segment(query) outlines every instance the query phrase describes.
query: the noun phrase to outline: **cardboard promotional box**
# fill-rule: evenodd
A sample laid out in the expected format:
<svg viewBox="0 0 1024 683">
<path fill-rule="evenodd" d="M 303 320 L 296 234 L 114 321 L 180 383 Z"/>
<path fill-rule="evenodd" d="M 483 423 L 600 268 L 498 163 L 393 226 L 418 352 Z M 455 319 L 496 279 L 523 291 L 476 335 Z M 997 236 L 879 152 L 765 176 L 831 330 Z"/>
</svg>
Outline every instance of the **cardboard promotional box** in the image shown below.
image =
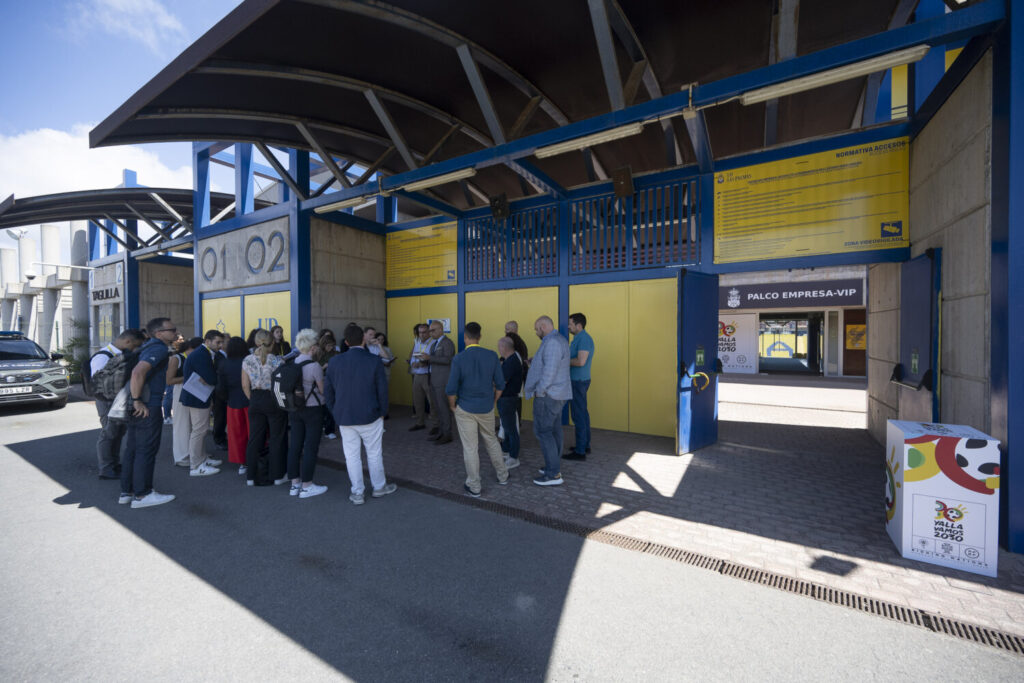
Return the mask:
<svg viewBox="0 0 1024 683">
<path fill-rule="evenodd" d="M 888 420 L 886 458 L 886 529 L 902 556 L 908 558 L 995 577 L 997 573 L 1000 465 L 999 441 L 968 426 Z"/>
</svg>

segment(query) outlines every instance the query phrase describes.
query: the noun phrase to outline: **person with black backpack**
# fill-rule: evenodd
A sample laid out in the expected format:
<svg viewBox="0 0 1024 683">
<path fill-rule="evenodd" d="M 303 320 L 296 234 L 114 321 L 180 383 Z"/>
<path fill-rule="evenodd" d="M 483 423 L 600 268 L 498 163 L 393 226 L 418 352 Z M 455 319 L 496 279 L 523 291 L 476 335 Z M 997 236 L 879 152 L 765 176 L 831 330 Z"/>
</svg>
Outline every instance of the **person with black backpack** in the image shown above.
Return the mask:
<svg viewBox="0 0 1024 683">
<path fill-rule="evenodd" d="M 303 329 L 296 335 L 295 344 L 300 354 L 277 368 L 273 375 L 275 393 L 279 404 L 289 412 L 290 438 L 288 456 L 288 476 L 291 480 L 290 495 L 307 498 L 319 495 L 327 491 L 327 486 L 315 484 L 313 480 L 320 444 L 323 425 L 323 369 L 310 355 L 310 351 L 317 343 L 316 332 L 311 329 Z"/>
<path fill-rule="evenodd" d="M 99 478 L 115 480 L 120 479 L 120 447 L 127 426 L 124 421 L 108 420 L 108 414 L 118 391 L 124 386 L 129 376 L 132 357 L 135 350 L 142 345 L 144 338 L 140 330 L 128 329 L 123 332 L 111 343 L 106 345 L 92 355 L 82 369 L 82 379 L 84 392 L 94 399 L 101 426 L 101 431 L 96 443 Z"/>
</svg>

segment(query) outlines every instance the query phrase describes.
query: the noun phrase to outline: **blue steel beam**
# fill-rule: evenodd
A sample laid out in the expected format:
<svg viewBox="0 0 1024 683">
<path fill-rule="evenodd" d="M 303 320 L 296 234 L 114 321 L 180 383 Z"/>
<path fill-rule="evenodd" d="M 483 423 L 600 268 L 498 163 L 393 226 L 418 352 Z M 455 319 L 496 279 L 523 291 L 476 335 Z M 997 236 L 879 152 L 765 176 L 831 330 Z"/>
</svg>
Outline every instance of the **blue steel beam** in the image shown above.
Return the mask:
<svg viewBox="0 0 1024 683">
<path fill-rule="evenodd" d="M 192 223 L 194 232 L 210 224 L 211 213 L 209 156 L 211 147 L 201 143 L 194 143 L 192 148 L 193 164 L 193 212 Z"/>
<path fill-rule="evenodd" d="M 492 138 L 496 144 L 502 144 L 506 142 L 505 135 L 488 90 L 469 46 L 463 43 L 456 47 L 456 51 L 486 122 Z"/>
<path fill-rule="evenodd" d="M 693 105 L 699 107 L 724 103 L 748 91 L 853 63 L 898 50 L 922 44 L 938 45 L 968 38 L 992 31 L 1006 16 L 1004 0 L 984 0 L 969 7 L 937 18 L 888 31 L 710 83 L 696 86 L 693 91 Z M 483 150 L 443 161 L 416 170 L 394 175 L 382 180 L 380 187 L 375 185 L 349 188 L 307 203 L 309 208 L 344 199 L 392 190 L 415 181 L 428 179 L 470 167 L 481 168 L 503 164 L 532 154 L 537 148 L 582 137 L 631 123 L 652 121 L 660 117 L 678 114 L 690 104 L 689 92 L 681 91 L 618 111 L 594 117 Z"/>
<path fill-rule="evenodd" d="M 588 5 L 598 50 L 606 88 L 612 110 L 617 111 L 624 108 L 624 102 L 623 89 L 611 30 L 605 0 L 588 0 Z"/>
<path fill-rule="evenodd" d="M 254 209 L 254 197 L 255 193 L 253 159 L 253 150 L 251 144 L 237 143 L 235 147 L 236 151 L 235 157 L 236 161 L 234 168 L 235 188 L 235 215 L 251 213 Z"/>
<path fill-rule="evenodd" d="M 267 166 L 254 162 L 253 165 L 254 175 L 260 177 L 274 181 L 282 180 L 272 167 Z M 211 162 L 216 164 L 233 168 L 236 162 L 235 155 L 226 151 L 222 151 L 210 157 Z"/>
<path fill-rule="evenodd" d="M 684 121 L 697 158 L 698 166 L 701 173 L 708 173 L 712 171 L 714 166 L 714 160 L 703 110 L 697 110 L 691 113 L 684 114 Z"/>
<path fill-rule="evenodd" d="M 277 173 L 279 177 L 291 190 L 298 197 L 303 200 L 307 199 L 308 189 L 304 193 L 293 177 L 283 166 L 264 143 L 256 141 L 255 146 Z"/>
<path fill-rule="evenodd" d="M 425 207 L 456 218 L 461 218 L 464 212 L 449 204 L 440 200 L 418 192 L 410 192 L 402 190 L 395 190 L 390 193 L 392 196 L 401 197 Z"/>
<path fill-rule="evenodd" d="M 542 191 L 551 194 L 555 197 L 561 199 L 566 197 L 566 189 L 542 171 L 529 161 L 523 158 L 507 162 L 507 166 L 527 181 L 537 187 Z"/>
</svg>

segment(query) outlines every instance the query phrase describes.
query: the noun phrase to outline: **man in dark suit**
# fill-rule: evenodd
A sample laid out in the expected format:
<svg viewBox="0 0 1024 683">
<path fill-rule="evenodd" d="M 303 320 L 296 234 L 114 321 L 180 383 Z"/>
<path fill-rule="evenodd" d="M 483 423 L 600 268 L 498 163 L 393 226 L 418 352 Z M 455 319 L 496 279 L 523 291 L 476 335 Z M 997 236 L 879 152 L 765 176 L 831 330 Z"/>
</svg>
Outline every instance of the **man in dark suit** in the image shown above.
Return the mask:
<svg viewBox="0 0 1024 683">
<path fill-rule="evenodd" d="M 440 321 L 435 320 L 430 323 L 429 330 L 432 341 L 427 354 L 421 354 L 420 358 L 429 364 L 430 372 L 430 388 L 435 402 L 430 406 L 438 411 L 439 430 L 438 434 L 430 437 L 438 445 L 452 443 L 452 413 L 448 403 L 446 387 L 450 375 L 452 359 L 455 355 L 455 347 L 452 341 L 445 336 L 443 325 Z"/>
<path fill-rule="evenodd" d="M 189 448 L 190 476 L 207 476 L 219 473 L 222 460 L 207 458 L 204 440 L 209 428 L 212 392 L 203 400 L 189 392 L 187 388 L 192 375 L 197 374 L 201 384 L 215 388 L 217 381 L 217 374 L 214 360 L 223 345 L 223 334 L 214 328 L 205 332 L 203 345 L 195 350 L 187 356 L 183 370 L 184 383 L 179 403 L 187 410 L 190 426 Z"/>
<path fill-rule="evenodd" d="M 332 357 L 326 368 L 324 386 L 326 403 L 340 429 L 346 461 L 347 471 L 352 485 L 350 500 L 355 505 L 363 505 L 365 492 L 361 459 L 361 445 L 365 445 L 372 487 L 372 497 L 379 498 L 395 492 L 398 486 L 386 482 L 382 456 L 383 417 L 388 411 L 388 387 L 384 366 L 378 357 L 369 353 L 363 345 L 363 329 L 351 324 L 345 331 L 345 341 L 349 348 L 347 352 Z"/>
</svg>

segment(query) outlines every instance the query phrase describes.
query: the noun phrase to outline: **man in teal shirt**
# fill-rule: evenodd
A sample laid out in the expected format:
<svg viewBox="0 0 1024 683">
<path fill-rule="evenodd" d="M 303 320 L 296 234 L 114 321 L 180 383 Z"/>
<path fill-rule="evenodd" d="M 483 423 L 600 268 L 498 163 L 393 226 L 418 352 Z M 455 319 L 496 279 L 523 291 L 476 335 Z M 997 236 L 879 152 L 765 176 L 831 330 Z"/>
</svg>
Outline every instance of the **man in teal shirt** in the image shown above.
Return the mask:
<svg viewBox="0 0 1024 683">
<path fill-rule="evenodd" d="M 575 313 L 569 316 L 568 329 L 573 336 L 569 351 L 570 375 L 572 394 L 570 405 L 570 411 L 575 430 L 575 446 L 564 454 L 563 458 L 569 460 L 586 460 L 586 454 L 590 452 L 590 419 L 587 403 L 587 394 L 591 381 L 591 368 L 595 347 L 593 339 L 585 330 L 586 318 L 583 313 Z"/>
</svg>

